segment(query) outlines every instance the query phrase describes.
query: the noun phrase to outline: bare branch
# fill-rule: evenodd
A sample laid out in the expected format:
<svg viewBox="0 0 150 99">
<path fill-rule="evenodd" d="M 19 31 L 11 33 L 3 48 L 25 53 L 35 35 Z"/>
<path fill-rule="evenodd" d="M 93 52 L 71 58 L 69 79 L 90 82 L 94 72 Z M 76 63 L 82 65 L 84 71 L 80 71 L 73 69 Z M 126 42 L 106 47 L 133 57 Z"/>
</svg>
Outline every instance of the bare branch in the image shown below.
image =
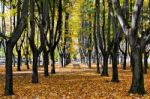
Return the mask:
<svg viewBox="0 0 150 99">
<path fill-rule="evenodd" d="M 143 1 L 145 0 L 137 0 L 135 1 L 134 10 L 132 14 L 132 21 L 131 25 L 132 23 L 132 28 L 133 30 L 137 29 L 138 25 L 139 20 L 138 22 L 139 18 L 140 19 L 139 15 L 140 16 L 141 9 L 143 5 Z"/>
<path fill-rule="evenodd" d="M 121 26 L 126 36 L 128 35 L 128 32 L 126 31 L 129 27 L 129 26 L 123 15 L 120 4 L 119 0 L 113 0 L 114 6 L 115 7 L 117 16 Z"/>
</svg>

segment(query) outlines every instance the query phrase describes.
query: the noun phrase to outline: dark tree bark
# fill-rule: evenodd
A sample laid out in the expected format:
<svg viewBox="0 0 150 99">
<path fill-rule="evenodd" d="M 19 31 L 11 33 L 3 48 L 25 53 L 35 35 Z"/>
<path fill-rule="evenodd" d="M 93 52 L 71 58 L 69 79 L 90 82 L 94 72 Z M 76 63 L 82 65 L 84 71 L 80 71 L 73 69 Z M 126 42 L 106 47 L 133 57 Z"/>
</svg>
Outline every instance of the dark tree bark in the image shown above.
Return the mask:
<svg viewBox="0 0 150 99">
<path fill-rule="evenodd" d="M 149 44 L 148 44 L 145 49 L 144 52 L 144 67 L 143 65 L 144 70 L 144 74 L 147 74 L 148 64 L 148 60 L 150 49 Z"/>
<path fill-rule="evenodd" d="M 107 29 L 108 31 L 106 32 L 106 19 L 105 21 L 106 13 L 106 5 L 105 0 L 103 0 L 102 3 L 103 7 L 102 12 L 102 31 L 100 32 L 100 28 L 101 28 L 100 25 L 100 17 L 99 13 L 100 15 L 100 9 L 97 13 L 97 27 L 98 30 L 99 29 L 98 31 L 97 29 L 97 32 L 98 40 L 98 44 L 101 51 L 101 53 L 103 57 L 103 63 L 102 68 L 103 66 L 102 74 L 100 75 L 104 76 L 108 76 L 108 59 L 110 52 L 111 47 L 110 40 L 110 18 L 108 18 L 108 29 Z"/>
<path fill-rule="evenodd" d="M 100 12 L 100 4 L 99 0 L 95 0 L 95 5 L 96 9 L 95 7 L 96 10 L 94 18 L 94 36 L 95 50 L 97 62 L 97 73 L 100 73 L 99 60 L 99 56 L 98 47 L 97 34 L 100 34 L 100 25 L 99 21 L 100 15 L 99 16 Z"/>
<path fill-rule="evenodd" d="M 20 42 L 20 46 L 19 44 L 16 44 L 16 51 L 18 55 L 17 67 L 17 71 L 21 71 L 21 64 L 22 60 L 21 53 L 21 49 L 23 45 L 25 37 L 25 33 L 24 35 L 21 39 L 20 37 L 21 40 L 16 43 Z"/>
<path fill-rule="evenodd" d="M 21 50 L 19 50 L 18 52 L 17 50 L 18 56 L 17 67 L 17 71 L 21 71 L 21 67 L 20 69 L 21 63 Z"/>
<path fill-rule="evenodd" d="M 5 73 L 6 71 L 5 79 L 6 77 L 5 84 L 5 93 L 6 95 L 10 95 L 14 94 L 13 91 L 13 80 L 12 67 L 12 53 L 13 47 L 12 49 L 11 44 L 8 40 L 8 42 L 6 42 L 6 65 L 5 69 L 6 67 L 5 71 L 6 69 Z"/>
<path fill-rule="evenodd" d="M 125 53 L 123 54 L 124 56 L 123 69 L 124 70 L 126 70 L 126 65 L 127 53 L 128 46 L 127 39 L 125 39 Z"/>
<path fill-rule="evenodd" d="M 113 38 L 111 44 L 112 45 L 111 50 L 112 64 L 112 80 L 110 81 L 115 82 L 119 82 L 118 71 L 118 66 L 117 68 L 118 63 L 118 59 L 119 57 L 118 52 L 120 43 L 122 39 L 122 34 L 121 36 L 122 31 L 123 30 L 118 27 L 118 22 L 115 17 L 114 14 L 114 10 L 112 6 L 112 1 L 111 0 L 107 1 L 109 2 L 108 7 L 109 5 L 109 16 L 111 16 L 112 27 L 113 33 Z"/>
<path fill-rule="evenodd" d="M 29 62 L 29 51 L 28 44 L 26 48 L 25 55 L 26 60 L 25 64 L 27 67 L 27 69 L 30 69 Z M 28 37 L 28 36 L 27 35 L 27 37 Z"/>
<path fill-rule="evenodd" d="M 91 68 L 91 62 L 92 54 L 93 46 L 92 41 L 93 43 L 92 36 L 93 36 L 92 33 L 92 22 L 91 19 L 88 23 L 89 25 L 89 29 L 88 29 L 90 33 L 89 32 L 88 41 L 88 67 Z M 88 14 L 90 20 L 92 17 L 91 13 Z"/>
<path fill-rule="evenodd" d="M 118 72 L 118 68 L 117 65 L 118 65 L 117 61 L 118 57 L 117 59 L 118 55 L 119 44 L 120 42 L 119 41 L 114 41 L 114 45 L 112 50 L 113 50 L 111 57 L 112 55 L 112 80 L 110 81 L 115 82 L 119 82 Z M 117 39 L 118 40 L 118 38 L 114 38 Z"/>
<path fill-rule="evenodd" d="M 149 55 L 148 54 L 150 53 L 144 52 L 144 74 L 147 74 L 148 64 L 148 57 Z"/>
<path fill-rule="evenodd" d="M 32 74 L 32 83 L 38 83 L 38 56 L 39 56 L 37 52 L 37 51 L 33 53 L 33 61 Z"/>
<path fill-rule="evenodd" d="M 107 45 L 106 42 L 105 28 L 105 22 L 106 24 L 105 19 L 105 9 L 106 11 L 105 4 L 105 0 L 103 0 L 103 4 L 102 2 L 103 6 L 103 13 L 102 18 L 103 16 L 102 20 L 103 18 L 102 31 L 102 37 L 101 35 L 102 39 L 102 40 L 100 44 L 102 44 L 100 48 L 101 48 L 101 50 L 103 57 L 103 68 L 101 76 L 108 76 L 108 62 L 109 52 L 107 51 L 109 51 L 106 46 Z M 109 41 L 110 36 L 107 37 L 108 42 L 108 46 L 109 46 L 110 40 Z M 108 32 L 107 34 L 108 36 L 110 32 L 108 28 Z M 110 27 L 110 23 L 108 23 L 108 27 Z M 110 22 L 110 18 L 109 17 L 108 22 Z"/>
<path fill-rule="evenodd" d="M 113 0 L 114 4 L 117 14 L 118 19 L 124 32 L 124 33 L 128 39 L 130 41 L 128 41 L 130 45 L 131 49 L 131 57 L 132 73 L 132 84 L 130 89 L 129 92 L 132 93 L 144 94 L 145 93 L 144 84 L 143 70 L 142 63 L 142 57 L 143 49 L 145 48 L 147 40 L 148 42 L 150 38 L 150 32 L 145 33 L 144 36 L 140 37 L 138 37 L 137 33 L 139 20 L 140 18 L 140 14 L 143 4 L 143 0 L 137 0 L 135 1 L 134 10 L 132 14 L 131 28 L 130 26 L 129 26 L 127 21 L 124 18 L 121 10 L 120 3 L 118 0 Z"/>
<path fill-rule="evenodd" d="M 115 82 L 119 82 L 118 73 L 118 69 L 117 64 L 118 66 L 117 59 L 117 52 L 113 52 L 112 57 L 112 66 L 113 64 L 112 69 L 113 69 L 112 73 L 113 71 L 112 76 L 112 80 L 110 81 Z"/>
<path fill-rule="evenodd" d="M 43 59 L 44 63 L 43 61 L 44 69 L 44 74 L 45 78 L 47 76 L 49 76 L 48 68 L 49 62 L 49 55 L 48 57 L 49 53 L 48 55 L 45 51 L 45 53 L 42 54 L 44 54 L 43 57 L 44 61 Z"/>
<path fill-rule="evenodd" d="M 131 93 L 135 93 L 144 94 L 145 93 L 144 86 L 144 81 L 143 72 L 142 61 L 142 57 L 141 50 L 139 45 L 135 46 L 133 49 L 132 47 L 131 58 L 131 64 L 133 68 L 132 69 L 132 75 L 133 75 L 132 79 L 132 83 L 131 87 L 129 91 Z"/>
<path fill-rule="evenodd" d="M 26 25 L 26 18 L 28 14 L 28 0 L 25 0 L 23 3 L 21 16 L 19 24 L 16 26 L 11 36 L 8 40 L 6 44 L 6 61 L 5 66 L 6 64 L 5 69 L 6 67 L 6 73 L 5 78 L 6 76 L 5 85 L 5 94 L 8 95 L 12 95 L 13 93 L 13 84 L 12 69 L 12 51 L 14 47 L 21 35 Z"/>
<path fill-rule="evenodd" d="M 29 42 L 33 56 L 33 62 L 32 66 L 33 64 L 32 69 L 32 83 L 38 83 L 38 59 L 40 52 L 41 54 L 42 49 L 41 45 L 38 49 L 37 46 L 36 47 L 34 39 L 35 37 L 35 26 L 34 17 L 34 13 L 35 1 L 34 0 L 30 0 L 30 23 L 31 31 L 30 29 L 31 34 L 30 32 Z"/>
<path fill-rule="evenodd" d="M 39 17 L 41 14 L 40 20 L 39 18 L 40 22 L 39 21 L 40 36 L 41 45 L 43 52 L 43 56 L 44 62 L 43 60 L 44 70 L 44 75 L 45 77 L 49 76 L 48 68 L 49 62 L 49 58 L 47 57 L 49 57 L 46 41 L 47 43 L 46 39 L 47 41 L 46 36 L 47 38 L 48 27 L 45 26 L 49 23 L 47 22 L 46 22 L 48 17 L 49 11 L 48 13 L 49 7 L 49 5 L 48 0 L 46 0 L 44 4 L 43 3 L 41 0 L 40 5 L 41 7 L 37 10 L 39 10 Z"/>
<path fill-rule="evenodd" d="M 102 66 L 103 68 L 101 76 L 108 76 L 108 55 L 103 55 L 103 65 Z"/>
<path fill-rule="evenodd" d="M 54 54 L 55 56 L 54 52 L 52 52 L 50 53 L 51 57 L 51 74 L 56 74 L 55 67 L 55 63 Z"/>
<path fill-rule="evenodd" d="M 124 52 L 122 48 L 121 50 L 121 46 L 120 44 L 119 49 L 123 55 L 123 70 L 126 70 L 126 66 L 127 60 L 126 62 L 127 57 L 128 45 L 127 38 L 125 38 L 125 50 Z M 124 46 L 124 45 L 123 44 L 123 46 Z"/>
<path fill-rule="evenodd" d="M 53 2 L 53 8 L 52 13 L 53 11 L 52 16 L 52 21 L 51 25 L 52 23 L 52 27 L 51 29 L 49 25 L 50 35 L 50 39 L 49 37 L 50 41 L 49 39 L 50 42 L 47 44 L 49 48 L 48 52 L 50 52 L 50 54 L 52 62 L 51 67 L 52 67 L 51 70 L 51 74 L 55 74 L 56 73 L 55 70 L 55 60 L 54 56 L 55 54 L 55 50 L 58 44 L 61 37 L 62 31 L 62 0 L 59 0 L 58 3 L 59 4 L 58 9 L 58 18 L 56 26 L 56 30 L 55 28 L 54 30 L 54 24 L 55 10 L 55 0 Z M 48 20 L 50 20 L 50 18 L 48 15 Z M 53 31 L 55 30 L 55 32 Z M 50 25 L 50 22 L 49 23 Z"/>
</svg>

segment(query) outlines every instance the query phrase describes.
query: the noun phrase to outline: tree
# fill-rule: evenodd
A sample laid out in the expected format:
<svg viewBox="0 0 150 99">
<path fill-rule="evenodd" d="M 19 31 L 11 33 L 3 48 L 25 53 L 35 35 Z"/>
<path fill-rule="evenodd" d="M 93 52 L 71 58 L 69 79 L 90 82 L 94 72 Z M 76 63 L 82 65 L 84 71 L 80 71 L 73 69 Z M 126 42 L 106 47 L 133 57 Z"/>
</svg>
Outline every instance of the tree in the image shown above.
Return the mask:
<svg viewBox="0 0 150 99">
<path fill-rule="evenodd" d="M 27 24 L 26 20 L 28 15 L 28 0 L 24 0 L 22 8 L 20 21 L 14 29 L 13 33 L 12 33 L 11 37 L 8 37 L 1 33 L 1 38 L 2 36 L 5 40 L 6 38 L 6 61 L 5 65 L 6 69 L 6 73 L 5 78 L 6 78 L 5 83 L 5 94 L 8 95 L 12 95 L 13 93 L 13 82 L 12 67 L 12 52 L 15 45 L 20 37 L 26 26 L 26 22 Z"/>
<path fill-rule="evenodd" d="M 131 87 L 129 91 L 130 93 L 134 93 L 143 94 L 145 93 L 144 84 L 143 70 L 142 63 L 142 54 L 143 50 L 145 47 L 145 45 L 150 38 L 150 34 L 148 33 L 144 33 L 146 34 L 141 37 L 138 36 L 138 25 L 140 17 L 140 13 L 143 5 L 143 0 L 136 0 L 134 5 L 134 9 L 132 13 L 132 18 L 131 27 L 129 26 L 128 21 L 127 22 L 123 15 L 120 4 L 119 0 L 113 0 L 114 6 L 115 6 L 115 10 L 117 14 L 118 19 L 120 23 L 124 33 L 126 35 L 126 39 L 127 38 L 131 48 L 131 64 L 133 69 L 132 70 L 132 82 Z"/>
<path fill-rule="evenodd" d="M 49 16 L 48 15 L 48 20 L 49 24 L 48 22 L 49 26 L 48 25 L 50 33 L 49 37 L 50 35 L 49 39 L 49 43 L 48 41 L 47 43 L 49 50 L 51 58 L 51 63 L 52 61 L 51 65 L 52 69 L 51 67 L 51 74 L 55 74 L 56 73 L 55 68 L 55 58 L 54 60 L 55 54 L 55 50 L 58 44 L 61 37 L 62 31 L 62 0 L 59 0 L 58 3 L 58 17 L 56 25 L 56 30 L 55 28 L 54 24 L 55 26 L 55 19 L 54 21 L 55 17 L 55 7 L 56 5 L 55 0 L 53 0 L 53 5 L 52 3 L 53 7 L 52 9 L 51 7 L 51 12 L 52 12 L 51 16 L 53 17 L 49 18 L 51 17 Z M 51 22 L 50 24 L 50 20 L 51 19 Z"/>
<path fill-rule="evenodd" d="M 100 9 L 100 4 L 99 0 L 95 0 L 95 7 L 94 20 L 93 24 L 94 24 L 93 28 L 94 42 L 95 51 L 96 55 L 97 63 L 97 73 L 100 73 L 99 60 L 99 55 L 98 46 L 97 35 L 100 31 L 100 27 L 99 20 L 96 19 L 99 19 L 100 15 L 99 17 Z"/>
<path fill-rule="evenodd" d="M 144 51 L 144 74 L 147 74 L 148 64 L 148 60 L 150 49 L 149 45 L 146 45 L 146 47 Z"/>
<path fill-rule="evenodd" d="M 118 55 L 119 45 L 122 39 L 122 29 L 120 29 L 119 25 L 118 27 L 118 22 L 115 17 L 114 14 L 114 10 L 112 6 L 112 1 L 110 0 L 108 0 L 109 12 L 108 19 L 109 19 L 108 23 L 109 22 L 108 24 L 111 24 L 112 22 L 112 27 L 113 35 L 112 33 L 113 37 L 111 42 L 110 40 L 111 44 L 111 50 L 112 64 L 112 80 L 110 81 L 115 82 L 119 82 L 118 71 L 118 66 L 117 68 L 118 62 Z M 111 29 L 110 30 L 110 26 L 108 29 L 109 29 L 109 33 Z"/>
<path fill-rule="evenodd" d="M 35 37 L 35 19 L 34 21 L 35 15 L 35 9 L 34 11 L 35 7 L 35 0 L 30 0 L 30 29 L 31 27 L 30 31 L 29 42 L 30 46 L 33 56 L 33 62 L 32 73 L 33 71 L 32 76 L 32 83 L 38 83 L 38 63 L 37 65 L 38 61 L 38 57 L 42 50 L 41 44 L 40 47 L 37 47 L 35 43 L 35 39 L 34 41 Z"/>
</svg>

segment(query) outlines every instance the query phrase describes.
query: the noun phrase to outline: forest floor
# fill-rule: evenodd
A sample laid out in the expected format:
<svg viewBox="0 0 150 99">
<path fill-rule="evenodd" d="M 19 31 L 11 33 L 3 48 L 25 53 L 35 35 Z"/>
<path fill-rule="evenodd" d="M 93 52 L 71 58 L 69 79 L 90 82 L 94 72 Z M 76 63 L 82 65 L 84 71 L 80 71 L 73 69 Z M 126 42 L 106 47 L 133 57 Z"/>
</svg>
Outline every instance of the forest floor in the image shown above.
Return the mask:
<svg viewBox="0 0 150 99">
<path fill-rule="evenodd" d="M 8 99 L 6 98 L 13 99 L 102 99 L 100 98 L 107 99 L 131 99 L 135 98 L 150 99 L 150 69 L 148 70 L 148 74 L 144 76 L 145 80 L 145 86 L 146 94 L 143 96 L 128 94 L 128 91 L 130 87 L 131 83 L 131 70 L 128 66 L 127 70 L 122 70 L 121 66 L 119 66 L 119 78 L 120 82 L 119 83 L 115 83 L 111 82 L 111 74 L 112 68 L 111 70 L 111 65 L 109 65 L 109 76 L 107 77 L 103 77 L 96 73 L 96 67 L 93 63 L 92 68 L 93 69 L 88 69 L 86 65 L 80 64 L 80 66 L 74 66 L 71 64 L 66 67 L 67 68 L 62 68 L 58 66 L 56 66 L 57 68 L 56 72 L 58 72 L 54 75 L 51 75 L 51 73 L 49 77 L 44 77 L 43 74 L 43 67 L 39 67 L 39 83 L 37 84 L 32 84 L 31 81 L 32 74 L 31 69 L 26 71 L 26 67 L 22 66 L 22 70 L 21 72 L 17 72 L 15 66 L 14 69 L 13 68 L 14 72 L 13 80 L 14 86 L 13 85 L 14 92 L 15 94 L 11 96 L 7 97 L 4 94 L 4 67 L 0 66 L 0 99 Z"/>
</svg>

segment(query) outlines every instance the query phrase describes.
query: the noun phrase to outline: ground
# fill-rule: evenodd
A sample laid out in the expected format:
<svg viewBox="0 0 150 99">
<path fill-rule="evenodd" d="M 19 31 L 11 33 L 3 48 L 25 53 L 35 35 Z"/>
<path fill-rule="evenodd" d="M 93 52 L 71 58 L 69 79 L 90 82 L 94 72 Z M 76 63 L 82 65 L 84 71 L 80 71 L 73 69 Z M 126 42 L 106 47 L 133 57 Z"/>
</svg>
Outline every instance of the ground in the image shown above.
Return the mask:
<svg viewBox="0 0 150 99">
<path fill-rule="evenodd" d="M 148 70 L 148 74 L 146 75 L 145 76 L 145 89 L 147 93 L 143 96 L 128 94 L 128 91 L 130 87 L 131 83 L 131 70 L 129 66 L 126 70 L 122 70 L 121 66 L 119 64 L 119 77 L 120 81 L 119 83 L 115 83 L 111 82 L 111 66 L 109 66 L 109 77 L 102 77 L 98 74 L 96 73 L 96 69 L 94 64 L 92 65 L 92 69 L 88 69 L 86 65 L 80 64 L 80 66 L 76 66 L 76 67 L 71 64 L 64 69 L 63 69 L 58 66 L 57 67 L 57 74 L 46 77 L 43 76 L 43 67 L 39 67 L 39 83 L 37 84 L 32 84 L 31 81 L 31 70 L 26 71 L 26 69 L 24 66 L 22 72 L 16 72 L 16 66 L 14 69 L 14 95 L 8 97 L 4 96 L 4 67 L 0 67 L 0 99 L 7 98 L 18 99 L 22 98 L 29 99 L 48 99 L 46 98 L 53 99 L 95 99 L 108 98 L 106 99 L 113 98 L 119 98 L 117 99 L 124 98 L 128 98 L 139 97 L 144 99 L 150 99 L 150 83 L 149 85 L 150 79 L 150 70 Z"/>
</svg>

